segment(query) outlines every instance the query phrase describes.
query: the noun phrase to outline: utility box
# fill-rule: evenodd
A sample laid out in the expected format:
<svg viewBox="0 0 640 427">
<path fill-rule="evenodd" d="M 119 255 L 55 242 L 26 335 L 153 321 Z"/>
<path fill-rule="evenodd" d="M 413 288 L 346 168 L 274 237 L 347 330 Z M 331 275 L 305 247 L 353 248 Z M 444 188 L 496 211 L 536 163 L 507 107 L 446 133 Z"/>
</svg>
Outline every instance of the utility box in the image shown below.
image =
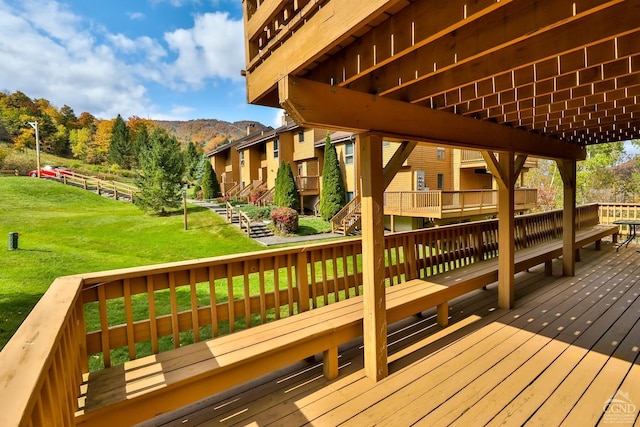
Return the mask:
<svg viewBox="0 0 640 427">
<path fill-rule="evenodd" d="M 8 247 L 9 250 L 17 250 L 18 248 L 18 241 L 19 233 L 15 232 L 10 232 L 9 234 Z"/>
</svg>

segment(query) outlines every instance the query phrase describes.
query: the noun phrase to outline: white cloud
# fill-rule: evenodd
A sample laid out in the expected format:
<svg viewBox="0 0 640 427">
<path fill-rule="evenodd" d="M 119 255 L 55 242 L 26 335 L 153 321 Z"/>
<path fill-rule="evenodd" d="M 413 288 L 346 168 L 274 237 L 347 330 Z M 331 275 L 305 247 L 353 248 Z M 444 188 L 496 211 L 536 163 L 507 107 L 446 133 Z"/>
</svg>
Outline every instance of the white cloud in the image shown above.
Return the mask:
<svg viewBox="0 0 640 427">
<path fill-rule="evenodd" d="M 142 20 L 146 19 L 146 15 L 144 13 L 140 12 L 127 12 L 127 16 L 132 20 Z"/>
<path fill-rule="evenodd" d="M 243 26 L 242 21 L 230 19 L 228 14 L 216 12 L 196 16 L 194 27 L 190 29 L 181 29 L 165 34 L 165 39 L 171 50 L 177 52 L 178 58 L 170 64 L 166 71 L 175 81 L 182 81 L 194 87 L 200 87 L 206 79 L 217 78 L 229 79 L 235 81 L 241 80 L 240 71 L 244 63 Z"/>
<path fill-rule="evenodd" d="M 187 91 L 224 87 L 228 95 L 237 99 L 243 82 L 239 72 L 244 65 L 243 25 L 241 20 L 232 20 L 227 13 L 210 13 L 195 15 L 193 27 L 165 33 L 163 39 L 155 39 L 145 35 L 131 38 L 119 33 L 111 33 L 105 28 L 72 13 L 67 6 L 55 0 L 0 1 L 0 90 L 20 90 L 33 98 L 46 98 L 59 107 L 67 103 L 79 114 L 87 111 L 101 118 L 111 118 L 119 114 L 126 118 L 132 115 L 187 119 L 194 111 L 191 107 L 159 106 L 151 102 L 148 86 L 152 85 Z"/>
</svg>

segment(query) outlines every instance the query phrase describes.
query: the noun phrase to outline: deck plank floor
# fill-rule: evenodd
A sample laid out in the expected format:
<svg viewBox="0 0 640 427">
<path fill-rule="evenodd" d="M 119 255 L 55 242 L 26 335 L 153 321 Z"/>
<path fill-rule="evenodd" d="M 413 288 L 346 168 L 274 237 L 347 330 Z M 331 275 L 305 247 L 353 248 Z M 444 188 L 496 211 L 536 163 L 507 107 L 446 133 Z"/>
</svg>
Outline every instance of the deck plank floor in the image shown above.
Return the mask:
<svg viewBox="0 0 640 427">
<path fill-rule="evenodd" d="M 144 426 L 209 426 L 232 425 L 273 426 L 345 426 L 536 425 L 554 426 L 627 425 L 640 424 L 640 270 L 640 254 L 632 247 L 616 252 L 612 244 L 604 242 L 602 252 L 584 249 L 575 277 L 560 277 L 561 262 L 554 262 L 554 277 L 545 276 L 543 266 L 517 275 L 516 309 L 498 310 L 495 285 L 451 302 L 450 327 L 443 329 L 436 326 L 434 312 L 393 325 L 389 338 L 389 377 L 376 384 L 364 376 L 361 342 L 357 340 L 341 348 L 339 378 L 328 382 L 322 375 L 322 365 L 303 362 L 148 422 Z M 620 391 L 635 405 L 635 413 L 612 414 L 603 410 L 605 402 Z"/>
</svg>

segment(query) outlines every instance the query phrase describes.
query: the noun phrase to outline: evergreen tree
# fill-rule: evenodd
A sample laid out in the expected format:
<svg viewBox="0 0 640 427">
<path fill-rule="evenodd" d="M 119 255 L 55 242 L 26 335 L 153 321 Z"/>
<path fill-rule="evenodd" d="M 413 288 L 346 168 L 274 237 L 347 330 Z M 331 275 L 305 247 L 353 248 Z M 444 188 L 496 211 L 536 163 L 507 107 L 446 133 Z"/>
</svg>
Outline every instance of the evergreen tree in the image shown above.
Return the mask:
<svg viewBox="0 0 640 427">
<path fill-rule="evenodd" d="M 210 162 L 208 160 L 204 165 L 204 173 L 202 177 L 202 182 L 203 198 L 208 200 L 220 196 L 220 186 L 215 172 Z"/>
<path fill-rule="evenodd" d="M 275 185 L 274 198 L 274 204 L 281 207 L 287 207 L 298 211 L 300 207 L 299 193 L 295 182 L 290 164 L 286 162 L 282 162 L 279 167 L 277 172 Z"/>
<path fill-rule="evenodd" d="M 186 147 L 184 152 L 185 168 L 185 177 L 188 182 L 192 183 L 196 181 L 197 169 L 202 156 L 198 153 L 196 145 L 192 142 L 189 142 Z"/>
<path fill-rule="evenodd" d="M 184 170 L 184 162 L 179 143 L 175 138 L 168 135 L 166 131 L 160 128 L 154 128 L 149 137 L 149 148 L 142 151 L 139 160 L 140 168 L 137 175 L 137 184 L 140 190 L 138 194 L 136 203 L 144 210 L 148 212 L 164 214 L 170 209 L 178 208 L 182 200 L 182 186 L 181 181 Z"/>
<path fill-rule="evenodd" d="M 113 124 L 111 139 L 109 146 L 108 159 L 112 164 L 116 164 L 125 169 L 130 169 L 133 162 L 133 151 L 129 139 L 129 130 L 127 125 L 119 113 Z"/>
<path fill-rule="evenodd" d="M 346 204 L 345 187 L 344 182 L 340 168 L 337 153 L 335 146 L 331 144 L 329 132 L 327 134 L 325 144 L 321 194 L 319 212 L 322 218 L 328 221 Z"/>
</svg>

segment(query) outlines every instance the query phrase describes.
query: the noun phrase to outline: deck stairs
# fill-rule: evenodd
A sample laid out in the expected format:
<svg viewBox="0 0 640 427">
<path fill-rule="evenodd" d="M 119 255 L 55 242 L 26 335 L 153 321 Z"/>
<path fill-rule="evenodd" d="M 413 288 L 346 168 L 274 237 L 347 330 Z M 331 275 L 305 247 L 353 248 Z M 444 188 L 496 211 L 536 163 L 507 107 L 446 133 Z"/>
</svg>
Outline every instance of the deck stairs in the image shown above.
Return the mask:
<svg viewBox="0 0 640 427">
<path fill-rule="evenodd" d="M 345 236 L 355 234 L 359 234 L 361 227 L 361 200 L 359 195 L 358 195 L 348 203 L 331 219 L 332 227 L 332 232 L 341 234 Z"/>
</svg>

